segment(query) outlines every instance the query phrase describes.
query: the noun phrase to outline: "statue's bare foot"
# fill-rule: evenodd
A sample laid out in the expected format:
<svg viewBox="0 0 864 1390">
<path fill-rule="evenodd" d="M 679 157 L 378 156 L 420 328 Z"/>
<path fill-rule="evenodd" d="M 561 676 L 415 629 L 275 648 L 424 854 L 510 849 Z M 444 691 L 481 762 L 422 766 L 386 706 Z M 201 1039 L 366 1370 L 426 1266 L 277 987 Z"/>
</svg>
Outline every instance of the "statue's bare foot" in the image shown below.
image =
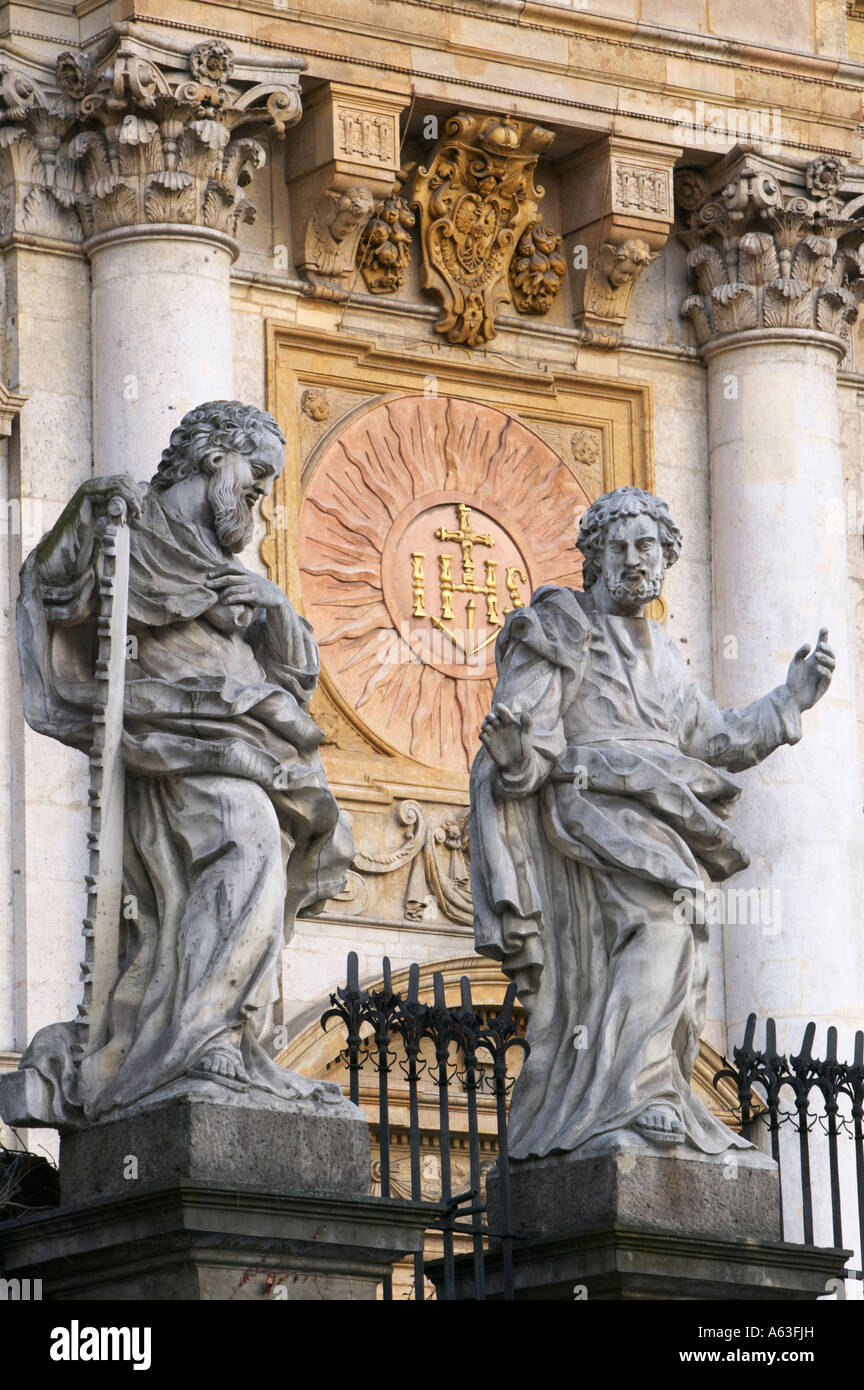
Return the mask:
<svg viewBox="0 0 864 1390">
<path fill-rule="evenodd" d="M 221 1039 L 208 1047 L 195 1063 L 194 1070 L 197 1074 L 210 1077 L 215 1080 L 244 1088 L 250 1083 L 239 1048 L 233 1044 Z"/>
<path fill-rule="evenodd" d="M 647 1137 L 658 1143 L 674 1144 L 684 1142 L 685 1138 L 685 1131 L 683 1123 L 678 1117 L 672 1107 L 658 1104 L 648 1107 L 633 1123 L 633 1127 Z"/>
</svg>

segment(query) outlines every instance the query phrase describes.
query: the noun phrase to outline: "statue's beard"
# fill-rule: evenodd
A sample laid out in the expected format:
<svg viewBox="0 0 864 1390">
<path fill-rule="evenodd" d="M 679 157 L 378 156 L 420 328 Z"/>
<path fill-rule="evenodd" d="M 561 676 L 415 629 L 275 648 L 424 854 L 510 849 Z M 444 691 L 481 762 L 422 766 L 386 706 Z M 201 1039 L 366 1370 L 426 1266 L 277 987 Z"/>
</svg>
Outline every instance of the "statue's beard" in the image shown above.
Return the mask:
<svg viewBox="0 0 864 1390">
<path fill-rule="evenodd" d="M 209 479 L 207 498 L 213 513 L 213 526 L 220 544 L 231 553 L 238 553 L 251 541 L 254 529 L 254 519 L 245 494 L 238 486 L 230 469 L 220 468 Z"/>
<path fill-rule="evenodd" d="M 644 605 L 660 596 L 666 567 L 661 563 L 651 574 L 643 574 L 627 578 L 623 577 L 620 572 L 609 573 L 604 576 L 608 592 L 617 606 L 626 613 L 637 613 Z"/>
</svg>

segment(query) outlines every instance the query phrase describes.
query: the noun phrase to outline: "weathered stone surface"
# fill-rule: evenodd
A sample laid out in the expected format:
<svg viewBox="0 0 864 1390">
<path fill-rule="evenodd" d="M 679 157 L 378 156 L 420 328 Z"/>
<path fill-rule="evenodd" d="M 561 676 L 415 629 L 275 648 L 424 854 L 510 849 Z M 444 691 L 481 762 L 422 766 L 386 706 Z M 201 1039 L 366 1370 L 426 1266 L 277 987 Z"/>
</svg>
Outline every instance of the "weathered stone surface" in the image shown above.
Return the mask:
<svg viewBox="0 0 864 1390">
<path fill-rule="evenodd" d="M 435 1208 L 369 1197 L 369 1138 L 366 1118 L 354 1108 L 324 1117 L 298 1105 L 294 1114 L 191 1097 L 161 1103 L 63 1137 L 60 1162 L 62 1204 L 58 1209 L 4 1225 L 0 1231 L 0 1265 L 7 1277 L 42 1278 L 45 1298 L 103 1300 L 374 1300 L 377 1286 L 398 1258 L 422 1248 L 424 1231 Z"/>
<path fill-rule="evenodd" d="M 826 1248 L 752 1240 L 710 1238 L 617 1228 L 514 1244 L 515 1299 L 553 1301 L 774 1301 L 814 1301 L 835 1287 L 849 1252 Z M 487 1299 L 501 1299 L 504 1285 L 500 1253 L 493 1252 L 487 1262 Z M 456 1263 L 456 1299 L 473 1297 L 471 1257 L 460 1256 Z M 427 1267 L 428 1275 L 440 1286 L 441 1270 Z"/>
<path fill-rule="evenodd" d="M 514 1087 L 509 1119 L 511 1157 L 521 1160 L 577 1150 L 612 1132 L 632 1132 L 655 1144 L 715 1155 L 751 1145 L 711 1115 L 689 1089 L 706 1015 L 710 924 L 726 902 L 711 886 L 748 867 L 748 852 L 724 824 L 742 789 L 732 777 L 802 738 L 801 715 L 823 698 L 836 664 L 823 627 L 814 645 L 797 650 L 780 685 L 744 706 L 721 709 L 691 680 L 681 653 L 645 609 L 661 592 L 665 571 L 677 561 L 683 538 L 664 501 L 642 489 L 623 487 L 602 495 L 581 517 L 577 547 L 583 552 L 583 592 L 551 584 L 539 587 L 529 605 L 510 614 L 495 646 L 499 675 L 471 775 L 471 880 L 477 951 L 501 962 L 528 1013 L 530 1053 Z M 759 895 L 744 904 L 744 921 L 768 931 L 772 921 Z"/>
<path fill-rule="evenodd" d="M 812 1300 L 825 1294 L 830 1280 L 840 1278 L 849 1252 L 781 1242 L 778 1169 L 773 1160 L 753 1150 L 710 1157 L 682 1148 L 672 1155 L 654 1151 L 631 1135 L 604 1136 L 579 1154 L 563 1154 L 510 1164 L 511 1218 L 515 1297 L 536 1300 Z M 501 1298 L 506 1287 L 500 1253 L 493 1251 L 487 1262 L 487 1297 Z M 500 1179 L 494 1172 L 487 1181 L 490 1226 L 502 1223 Z M 456 1273 L 456 1297 L 471 1298 L 473 1272 L 469 1258 L 459 1257 Z M 429 1275 L 439 1285 L 444 1271 L 434 1267 Z"/>
<path fill-rule="evenodd" d="M 613 1227 L 705 1236 L 716 1239 L 778 1240 L 780 1236 L 779 1179 L 776 1163 L 757 1151 L 731 1151 L 722 1156 L 706 1156 L 684 1147 L 672 1154 L 656 1152 L 624 1133 L 612 1137 L 600 1151 L 572 1153 L 510 1163 L 511 1227 L 532 1237 L 566 1236 Z M 494 1173 L 488 1180 L 490 1219 L 494 1224 L 500 1209 L 500 1181 Z"/>
<path fill-rule="evenodd" d="M 367 1121 L 359 1109 L 323 1116 L 298 1105 L 295 1110 L 264 1110 L 248 1104 L 225 1105 L 193 1097 L 160 1103 L 62 1138 L 60 1154 L 61 1196 L 64 1204 L 86 1203 L 110 1196 L 120 1196 L 182 1180 L 224 1183 L 238 1190 L 301 1193 L 367 1194 L 369 1185 L 369 1141 Z M 130 1159 L 134 1160 L 134 1178 L 130 1179 Z"/>
<path fill-rule="evenodd" d="M 0 1232 L 0 1260 L 7 1278 L 42 1278 L 45 1299 L 107 1301 L 157 1301 L 374 1300 L 377 1286 L 400 1256 L 421 1249 L 429 1210 L 407 1203 L 357 1196 L 317 1196 L 238 1191 L 229 1184 L 178 1181 L 167 1187 L 73 1207 L 11 1223 Z"/>
<path fill-rule="evenodd" d="M 323 737 L 307 710 L 319 674 L 318 646 L 282 590 L 232 559 L 253 536 L 252 511 L 285 467 L 284 436 L 272 416 L 236 401 L 215 400 L 188 412 L 173 432 L 145 495 L 128 475 L 89 479 L 23 566 L 18 613 L 24 711 L 31 728 L 90 755 L 89 869 L 81 967 L 82 996 L 77 1019 L 40 1029 L 21 1061 L 24 1073 L 0 1085 L 0 1110 L 7 1123 L 71 1130 L 157 1100 L 195 1093 L 230 1104 L 353 1115 L 339 1087 L 276 1067 L 263 1041 L 270 1007 L 278 999 L 277 959 L 300 911 L 314 911 L 343 887 L 354 842 L 328 786 L 317 749 Z M 58 676 L 57 661 L 77 676 Z"/>
</svg>

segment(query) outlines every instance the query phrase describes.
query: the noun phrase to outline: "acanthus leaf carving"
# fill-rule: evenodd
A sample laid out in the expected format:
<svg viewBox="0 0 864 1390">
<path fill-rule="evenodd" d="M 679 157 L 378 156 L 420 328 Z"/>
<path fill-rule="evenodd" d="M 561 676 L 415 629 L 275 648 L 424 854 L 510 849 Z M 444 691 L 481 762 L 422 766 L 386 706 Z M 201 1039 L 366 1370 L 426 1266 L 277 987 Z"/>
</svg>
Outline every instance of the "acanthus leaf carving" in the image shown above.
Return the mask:
<svg viewBox="0 0 864 1390">
<path fill-rule="evenodd" d="M 687 297 L 680 312 L 691 322 L 699 346 L 725 334 L 769 328 L 815 329 L 846 339 L 857 315 L 864 285 L 859 249 L 864 233 L 862 217 L 845 215 L 853 195 L 839 196 L 846 172 L 843 162 L 833 157 L 820 156 L 805 166 L 765 159 L 746 146 L 724 157 L 712 174 L 698 178 L 686 170 L 675 190 L 686 219 L 681 239 L 688 248 L 687 262 L 698 292 Z"/>
<path fill-rule="evenodd" d="M 237 58 L 223 40 L 207 40 L 190 51 L 154 60 L 133 27 L 102 44 L 98 63 L 74 50 L 58 55 L 55 94 L 26 75 L 0 64 L 0 154 L 5 154 L 3 186 L 15 188 L 12 227 L 23 226 L 25 200 L 29 210 L 28 229 L 76 240 L 117 227 L 157 220 L 197 225 L 235 235 L 239 223 L 252 217 L 251 203 L 238 192 L 265 161 L 265 147 L 249 136 L 262 129 L 279 136 L 301 116 L 298 72 L 303 60 L 285 57 L 283 71 L 263 70 L 255 57 Z M 16 145 L 27 146 L 27 156 L 11 154 Z M 68 215 L 75 208 L 80 227 Z M 30 196 L 37 187 L 45 190 L 44 195 Z"/>
</svg>

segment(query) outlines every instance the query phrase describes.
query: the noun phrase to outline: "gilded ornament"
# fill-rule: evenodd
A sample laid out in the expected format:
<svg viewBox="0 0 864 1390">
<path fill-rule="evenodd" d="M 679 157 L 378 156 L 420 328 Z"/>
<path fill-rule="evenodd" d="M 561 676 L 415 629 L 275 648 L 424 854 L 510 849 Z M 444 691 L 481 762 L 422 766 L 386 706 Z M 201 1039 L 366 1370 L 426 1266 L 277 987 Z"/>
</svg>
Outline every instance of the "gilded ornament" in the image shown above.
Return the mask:
<svg viewBox="0 0 864 1390">
<path fill-rule="evenodd" d="M 509 116 L 491 117 L 476 113 L 460 113 L 449 121 L 427 167 L 419 166 L 413 178 L 411 205 L 419 213 L 422 251 L 421 282 L 442 301 L 442 315 L 435 328 L 451 342 L 479 347 L 495 336 L 495 316 L 500 302 L 509 298 L 508 275 L 511 260 L 524 229 L 538 220 L 538 205 L 543 189 L 534 186 L 533 175 L 539 156 L 553 140 L 553 132 Z"/>
</svg>

